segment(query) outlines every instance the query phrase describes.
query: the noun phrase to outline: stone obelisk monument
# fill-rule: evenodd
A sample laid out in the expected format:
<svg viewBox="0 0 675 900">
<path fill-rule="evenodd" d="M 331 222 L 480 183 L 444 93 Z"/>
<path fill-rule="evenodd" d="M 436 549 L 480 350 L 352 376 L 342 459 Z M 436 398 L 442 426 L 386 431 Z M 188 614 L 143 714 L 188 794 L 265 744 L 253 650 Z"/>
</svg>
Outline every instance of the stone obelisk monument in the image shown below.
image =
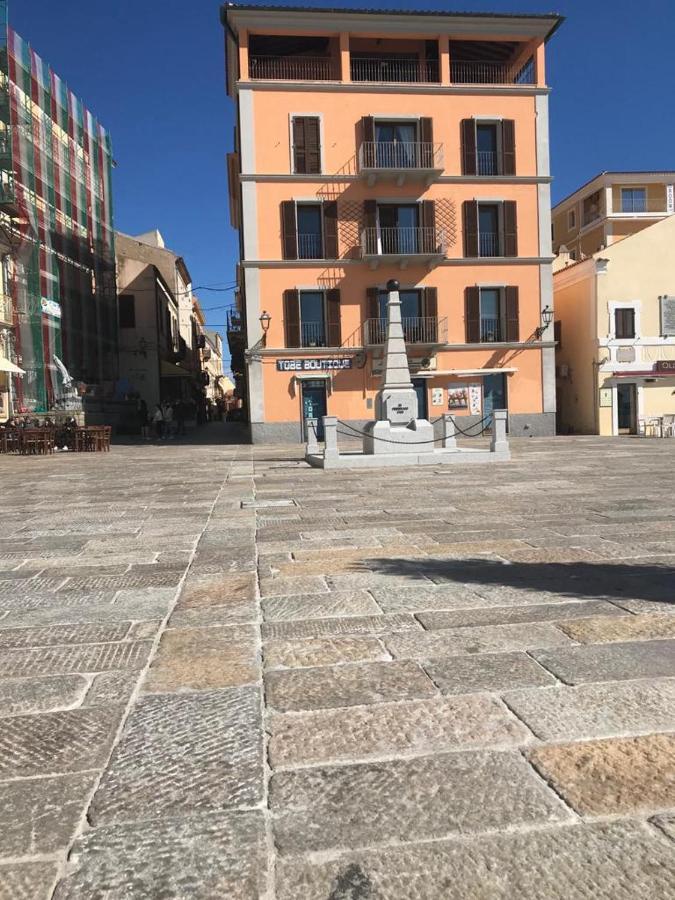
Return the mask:
<svg viewBox="0 0 675 900">
<path fill-rule="evenodd" d="M 402 323 L 398 280 L 390 280 L 387 284 L 388 299 L 387 304 L 387 333 L 384 351 L 384 383 L 376 398 L 376 410 L 377 420 L 366 425 L 363 446 L 364 453 L 374 454 L 420 453 L 433 451 L 433 427 L 428 420 L 419 419 L 417 396 L 411 381 Z"/>
</svg>

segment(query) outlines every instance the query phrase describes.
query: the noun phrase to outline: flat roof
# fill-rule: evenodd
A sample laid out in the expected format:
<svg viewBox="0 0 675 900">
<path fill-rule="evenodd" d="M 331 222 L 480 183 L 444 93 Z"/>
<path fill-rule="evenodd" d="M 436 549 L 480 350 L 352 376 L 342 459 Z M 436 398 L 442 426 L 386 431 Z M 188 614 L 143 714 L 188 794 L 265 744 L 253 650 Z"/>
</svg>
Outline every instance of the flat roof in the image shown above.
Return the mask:
<svg viewBox="0 0 675 900">
<path fill-rule="evenodd" d="M 561 206 L 578 193 L 582 191 L 594 182 L 601 178 L 608 176 L 630 176 L 637 175 L 662 176 L 665 178 L 675 178 L 675 170 L 667 170 L 663 171 L 655 170 L 606 170 L 600 172 L 571 192 L 553 206 L 551 211 L 554 211 Z"/>
<path fill-rule="evenodd" d="M 554 20 L 554 24 L 545 36 L 547 41 L 564 21 L 565 17 L 557 12 L 540 13 L 436 10 L 385 9 L 341 7 L 324 7 L 285 5 L 263 5 L 248 3 L 227 2 L 221 6 L 221 21 L 225 24 L 228 11 L 267 12 L 281 12 L 309 14 L 356 15 L 385 16 L 389 18 L 393 16 L 412 17 L 469 18 L 541 20 Z"/>
</svg>

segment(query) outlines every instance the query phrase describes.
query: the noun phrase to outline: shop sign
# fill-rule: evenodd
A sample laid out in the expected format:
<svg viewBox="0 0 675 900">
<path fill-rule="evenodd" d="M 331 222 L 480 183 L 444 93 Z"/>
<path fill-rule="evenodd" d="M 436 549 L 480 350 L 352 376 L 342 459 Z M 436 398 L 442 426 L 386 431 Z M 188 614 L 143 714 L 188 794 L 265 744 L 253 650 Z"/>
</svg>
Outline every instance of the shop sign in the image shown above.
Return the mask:
<svg viewBox="0 0 675 900">
<path fill-rule="evenodd" d="M 655 371 L 675 375 L 675 359 L 673 360 L 662 360 L 656 361 L 655 366 Z"/>
<path fill-rule="evenodd" d="M 667 210 L 666 210 L 669 214 L 675 212 L 675 186 L 672 184 L 668 184 L 666 187 L 666 192 Z"/>
<path fill-rule="evenodd" d="M 41 298 L 41 310 L 43 314 L 61 319 L 61 305 L 55 301 L 45 298 Z"/>
<path fill-rule="evenodd" d="M 308 358 L 306 359 L 278 359 L 276 362 L 277 371 L 288 372 L 305 372 L 335 370 L 352 369 L 352 358 L 330 358 L 324 359 Z"/>
<path fill-rule="evenodd" d="M 675 336 L 675 296 L 661 296 L 661 336 Z"/>
</svg>

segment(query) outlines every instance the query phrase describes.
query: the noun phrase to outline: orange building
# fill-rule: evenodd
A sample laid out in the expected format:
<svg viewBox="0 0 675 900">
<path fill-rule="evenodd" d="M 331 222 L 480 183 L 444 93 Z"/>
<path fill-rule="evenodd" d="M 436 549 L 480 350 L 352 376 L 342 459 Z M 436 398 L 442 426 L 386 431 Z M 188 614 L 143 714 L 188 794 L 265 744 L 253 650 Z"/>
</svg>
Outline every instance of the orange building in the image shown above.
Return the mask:
<svg viewBox="0 0 675 900">
<path fill-rule="evenodd" d="M 384 289 L 389 278 L 399 279 L 410 367 L 420 402 L 420 415 L 434 420 L 450 408 L 475 423 L 497 408 L 508 408 L 511 434 L 547 435 L 555 432 L 555 364 L 552 320 L 551 219 L 545 43 L 561 22 L 559 16 L 388 12 L 257 7 L 230 3 L 221 10 L 226 37 L 228 93 L 236 104 L 235 150 L 228 157 L 231 217 L 240 234 L 239 294 L 228 332 L 239 392 L 243 393 L 253 441 L 301 441 L 305 418 L 330 414 L 357 427 L 373 418 L 374 398 L 380 385 L 385 324 Z"/>
</svg>

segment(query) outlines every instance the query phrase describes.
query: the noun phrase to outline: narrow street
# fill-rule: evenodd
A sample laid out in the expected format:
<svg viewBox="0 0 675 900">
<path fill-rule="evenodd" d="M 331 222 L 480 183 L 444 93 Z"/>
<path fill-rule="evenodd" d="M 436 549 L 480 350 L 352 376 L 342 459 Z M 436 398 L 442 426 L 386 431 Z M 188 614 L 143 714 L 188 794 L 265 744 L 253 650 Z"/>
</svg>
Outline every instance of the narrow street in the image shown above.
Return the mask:
<svg viewBox="0 0 675 900">
<path fill-rule="evenodd" d="M 212 443 L 114 446 L 110 453 L 0 458 L 4 497 L 0 565 L 0 900 L 188 898 L 195 900 L 482 900 L 669 897 L 674 883 L 675 799 L 671 778 L 675 763 L 675 482 L 672 441 L 582 437 L 512 441 L 513 463 L 418 470 L 328 473 L 305 467 L 299 449 L 218 444 L 215 428 Z"/>
</svg>

